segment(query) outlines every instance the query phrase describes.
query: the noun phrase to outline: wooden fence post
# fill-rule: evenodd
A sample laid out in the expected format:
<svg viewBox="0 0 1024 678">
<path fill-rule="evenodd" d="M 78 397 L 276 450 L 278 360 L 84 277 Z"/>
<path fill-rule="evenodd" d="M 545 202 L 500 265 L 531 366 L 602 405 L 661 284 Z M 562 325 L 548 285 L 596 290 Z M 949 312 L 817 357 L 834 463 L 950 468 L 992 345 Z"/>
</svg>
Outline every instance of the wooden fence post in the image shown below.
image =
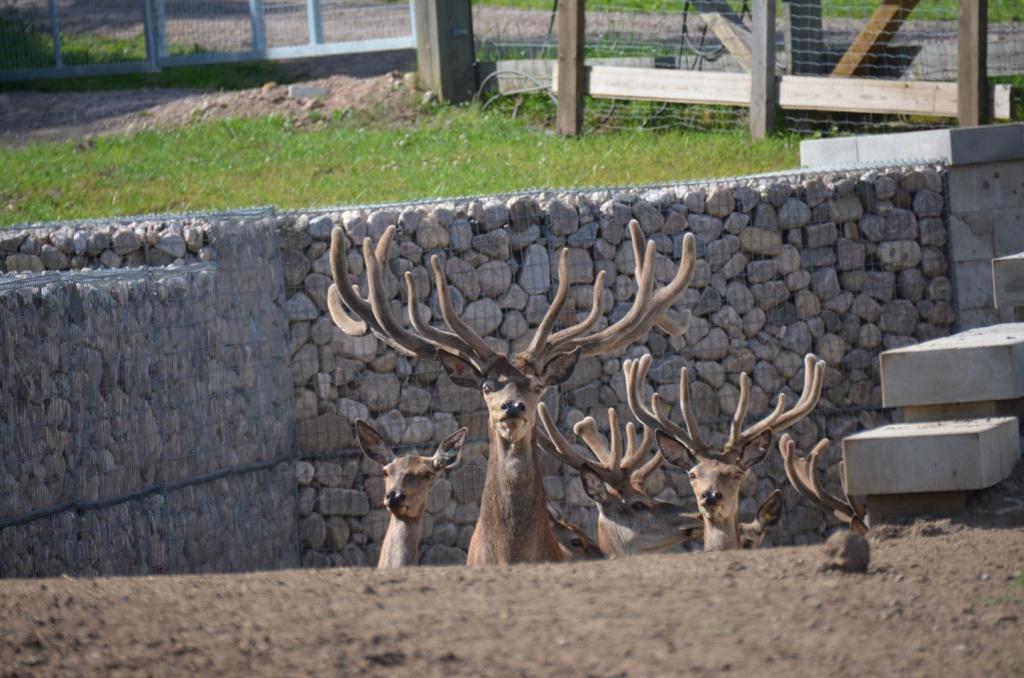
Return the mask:
<svg viewBox="0 0 1024 678">
<path fill-rule="evenodd" d="M 477 84 L 475 72 L 471 0 L 414 0 L 415 26 L 417 49 L 417 73 L 421 84 L 435 93 L 441 99 L 450 103 L 459 103 L 471 100 L 476 92 Z"/>
<path fill-rule="evenodd" d="M 958 117 L 960 126 L 974 126 L 986 124 L 988 120 L 987 44 L 987 0 L 960 0 L 960 7 L 958 33 Z"/>
<path fill-rule="evenodd" d="M 762 139 L 774 132 L 776 121 L 776 112 L 778 101 L 778 87 L 775 73 L 775 0 L 752 0 L 752 15 L 753 19 L 752 34 L 750 116 L 750 129 L 753 139 Z"/>
<path fill-rule="evenodd" d="M 585 34 L 585 0 L 559 0 L 558 17 L 557 109 L 556 126 L 558 133 L 569 136 L 578 136 L 582 131 L 585 79 L 584 56 Z"/>
</svg>

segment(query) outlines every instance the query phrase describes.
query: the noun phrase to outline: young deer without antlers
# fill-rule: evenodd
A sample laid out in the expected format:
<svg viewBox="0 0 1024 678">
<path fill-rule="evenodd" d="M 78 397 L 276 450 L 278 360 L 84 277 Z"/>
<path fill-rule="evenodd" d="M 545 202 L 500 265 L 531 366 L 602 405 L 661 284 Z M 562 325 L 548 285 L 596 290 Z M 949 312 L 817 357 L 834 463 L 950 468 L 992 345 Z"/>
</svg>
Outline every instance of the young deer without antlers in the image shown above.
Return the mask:
<svg viewBox="0 0 1024 678">
<path fill-rule="evenodd" d="M 582 528 L 567 519 L 557 505 L 549 501 L 547 505 L 549 517 L 551 521 L 555 536 L 562 551 L 565 560 L 570 561 L 603 559 L 604 555 L 598 546 L 586 534 Z"/>
<path fill-rule="evenodd" d="M 368 458 L 382 466 L 385 480 L 385 504 L 391 515 L 389 525 L 381 546 L 378 568 L 392 568 L 417 564 L 422 519 L 430 488 L 442 472 L 455 468 L 461 460 L 461 450 L 468 432 L 468 428 L 461 428 L 443 440 L 432 457 L 413 455 L 396 457 L 378 432 L 367 423 L 357 419 L 356 427 L 359 444 L 363 452 Z"/>
<path fill-rule="evenodd" d="M 574 431 L 595 455 L 597 461 L 588 460 L 578 454 L 557 429 L 545 405 L 541 403 L 539 407 L 540 418 L 548 437 L 542 439 L 542 447 L 564 463 L 580 472 L 584 490 L 599 507 L 598 542 L 602 552 L 609 558 L 648 552 L 656 552 L 699 537 L 704 525 L 699 517 L 688 513 L 679 505 L 651 498 L 644 489 L 646 478 L 665 460 L 660 452 L 648 458 L 653 440 L 650 427 L 638 444 L 635 427 L 631 421 L 626 427 L 626 446 L 624 456 L 615 409 L 609 408 L 608 413 L 611 433 L 610 444 L 606 444 L 598 432 L 595 420 L 589 416 L 575 425 Z"/>
<path fill-rule="evenodd" d="M 778 447 L 783 459 L 787 477 L 794 488 L 819 509 L 832 514 L 849 526 L 851 532 L 862 535 L 868 533 L 869 525 L 866 512 L 856 498 L 849 495 L 844 484 L 842 499 L 826 491 L 819 483 L 816 472 L 818 458 L 829 447 L 830 441 L 826 438 L 817 443 L 808 457 L 803 458 L 796 456 L 796 445 L 789 435 L 785 433 L 779 441 Z M 845 484 L 845 475 L 840 461 L 840 476 Z"/>
<path fill-rule="evenodd" d="M 454 310 L 440 258 L 430 257 L 441 315 L 447 329 L 435 328 L 420 317 L 412 273 L 405 272 L 409 329 L 393 316 L 385 288 L 386 255 L 396 231 L 393 225 L 386 230 L 375 248 L 368 237 L 362 243 L 368 298 L 363 298 L 346 272 L 346 237 L 339 227 L 332 232 L 331 261 L 334 284 L 329 288 L 328 305 L 334 322 L 348 335 L 361 335 L 368 331 L 405 356 L 439 359 L 454 384 L 481 388 L 488 412 L 490 449 L 479 518 L 469 546 L 468 565 L 478 565 L 563 559 L 548 518 L 535 437 L 536 406 L 546 389 L 567 380 L 580 358 L 619 350 L 640 340 L 655 325 L 676 336 L 685 328 L 665 315 L 688 285 L 694 271 L 695 241 L 691 234 L 684 236 L 682 261 L 673 279 L 664 287 L 654 290 L 655 243 L 646 243 L 636 220 L 629 223 L 636 266 L 637 291 L 632 307 L 619 321 L 595 331 L 601 317 L 600 298 L 605 276 L 604 270 L 597 274 L 589 313 L 578 323 L 557 331 L 552 331 L 569 295 L 568 249 L 563 249 L 558 262 L 559 284 L 553 301 L 526 348 L 509 356 L 493 349 Z"/>
<path fill-rule="evenodd" d="M 741 547 L 738 513 L 740 488 L 748 470 L 765 457 L 770 447 L 772 435 L 787 429 L 811 413 L 819 400 L 823 381 L 824 363 L 809 353 L 805 358 L 803 392 L 794 407 L 786 412 L 786 396 L 780 392 L 775 409 L 766 417 L 748 428 L 743 428 L 749 406 L 750 380 L 746 373 L 741 374 L 739 399 L 727 442 L 721 451 L 714 450 L 701 438 L 690 400 L 686 367 L 680 370 L 679 397 L 685 428 L 674 423 L 660 413 L 661 398 L 653 393 L 649 407 L 642 402 L 641 390 L 652 359 L 650 355 L 624 363 L 627 397 L 630 409 L 643 425 L 655 430 L 660 449 L 671 464 L 689 469 L 689 477 L 705 524 L 704 545 L 706 551 L 734 549 Z"/>
</svg>

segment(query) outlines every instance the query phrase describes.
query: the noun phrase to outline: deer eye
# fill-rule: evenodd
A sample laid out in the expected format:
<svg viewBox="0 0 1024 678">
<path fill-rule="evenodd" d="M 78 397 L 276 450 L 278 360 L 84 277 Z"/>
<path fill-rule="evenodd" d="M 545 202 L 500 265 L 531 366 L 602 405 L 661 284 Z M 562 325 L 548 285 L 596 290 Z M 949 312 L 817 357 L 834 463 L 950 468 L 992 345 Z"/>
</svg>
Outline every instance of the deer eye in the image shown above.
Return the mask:
<svg viewBox="0 0 1024 678">
<path fill-rule="evenodd" d="M 382 474 L 385 478 L 386 477 L 389 475 L 387 468 L 383 468 L 385 469 L 382 469 Z"/>
<path fill-rule="evenodd" d="M 482 383 L 482 391 L 485 393 L 491 393 L 497 390 L 497 383 L 492 380 L 488 380 Z"/>
<path fill-rule="evenodd" d="M 575 548 L 582 548 L 583 544 L 581 539 L 577 537 L 574 537 L 570 542 L 571 546 Z"/>
<path fill-rule="evenodd" d="M 696 481 L 697 479 L 697 474 L 692 471 L 688 473 L 688 477 L 691 482 Z"/>
<path fill-rule="evenodd" d="M 647 505 L 642 502 L 638 501 L 634 501 L 631 505 L 631 509 L 635 512 L 641 512 L 649 510 Z"/>
</svg>

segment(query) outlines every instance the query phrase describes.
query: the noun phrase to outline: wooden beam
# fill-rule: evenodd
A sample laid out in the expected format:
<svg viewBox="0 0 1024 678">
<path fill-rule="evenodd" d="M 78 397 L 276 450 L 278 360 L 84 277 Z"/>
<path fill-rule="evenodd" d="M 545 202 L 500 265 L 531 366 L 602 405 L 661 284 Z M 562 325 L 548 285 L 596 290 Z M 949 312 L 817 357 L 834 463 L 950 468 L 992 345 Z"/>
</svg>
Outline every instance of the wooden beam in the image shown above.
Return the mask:
<svg viewBox="0 0 1024 678">
<path fill-rule="evenodd" d="M 936 117 L 955 117 L 957 113 L 957 83 L 922 81 L 899 81 L 875 79 L 838 79 L 826 76 L 785 76 L 779 78 L 779 107 L 786 109 L 918 115 Z M 751 74 L 608 66 L 591 66 L 587 68 L 586 93 L 595 98 L 660 101 L 670 103 L 750 106 Z M 1000 116 L 1009 117 L 1012 91 L 1008 85 L 997 85 L 988 92 Z M 553 89 L 558 90 L 558 77 L 553 81 Z"/>
<path fill-rule="evenodd" d="M 750 132 L 753 139 L 763 139 L 774 132 L 778 102 L 778 91 L 775 70 L 775 0 L 753 0 L 753 28 L 750 107 Z"/>
<path fill-rule="evenodd" d="M 864 74 L 874 56 L 882 52 L 899 29 L 906 18 L 918 3 L 919 0 L 883 0 L 882 4 L 875 11 L 865 26 L 857 36 L 833 70 L 832 75 L 838 77 L 850 77 Z"/>
<path fill-rule="evenodd" d="M 752 36 L 750 30 L 744 25 L 740 16 L 736 14 L 725 0 L 693 0 L 693 4 L 706 24 L 716 37 L 737 60 L 744 70 L 750 71 L 751 67 Z"/>
<path fill-rule="evenodd" d="M 560 135 L 577 136 L 582 132 L 585 81 L 584 58 L 585 30 L 584 0 L 560 0 L 558 8 L 558 54 L 557 73 L 559 81 L 563 85 L 558 91 L 556 121 L 556 129 Z"/>
<path fill-rule="evenodd" d="M 441 100 L 451 103 L 459 103 L 471 100 L 476 92 L 476 70 L 474 66 L 474 49 L 470 0 L 414 0 L 415 28 L 417 47 L 417 71 L 421 84 L 435 93 Z"/>
<path fill-rule="evenodd" d="M 988 120 L 987 49 L 987 0 L 960 0 L 960 8 L 958 32 L 958 94 L 959 106 L 957 115 L 961 126 L 975 126 L 985 124 Z"/>
</svg>

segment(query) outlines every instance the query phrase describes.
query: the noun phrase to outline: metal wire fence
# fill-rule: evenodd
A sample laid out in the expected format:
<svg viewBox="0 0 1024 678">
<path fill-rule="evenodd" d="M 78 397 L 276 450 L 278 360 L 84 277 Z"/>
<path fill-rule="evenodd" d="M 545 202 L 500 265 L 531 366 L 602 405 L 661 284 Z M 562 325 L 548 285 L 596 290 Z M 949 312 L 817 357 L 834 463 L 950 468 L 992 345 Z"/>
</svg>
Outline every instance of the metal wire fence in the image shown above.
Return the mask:
<svg viewBox="0 0 1024 678">
<path fill-rule="evenodd" d="M 871 0 L 786 0 L 778 3 L 775 36 L 776 73 L 780 76 L 831 76 L 855 83 L 868 79 L 922 83 L 915 98 L 939 100 L 930 112 L 908 113 L 920 105 L 901 101 L 898 91 L 862 94 L 831 89 L 817 93 L 815 84 L 796 80 L 783 85 L 782 118 L 785 128 L 797 131 L 876 131 L 948 126 L 955 118 L 955 89 L 941 86 L 957 80 L 957 2 L 926 0 L 916 3 L 881 3 Z M 674 86 L 667 72 L 748 74 L 751 66 L 751 4 L 744 0 L 682 0 L 678 2 L 627 3 L 611 0 L 586 4 L 586 58 L 589 66 L 658 69 L 666 74 L 645 76 L 649 86 L 637 87 L 637 72 L 621 75 L 621 81 L 635 81 L 628 95 L 620 88 L 602 89 L 592 74 L 591 97 L 587 102 L 587 123 L 594 129 L 672 128 L 717 129 L 748 125 L 746 105 L 725 102 L 720 93 L 729 85 L 714 79 L 708 80 L 708 101 L 700 102 L 692 80 Z M 544 9 L 517 9 L 475 5 L 474 24 L 478 61 L 496 61 L 504 91 L 516 95 L 522 91 L 550 87 L 557 47 L 553 8 L 547 3 Z M 1024 75 L 1024 13 L 1016 2 L 989 3 L 988 72 L 994 83 L 1020 83 Z M 1012 115 L 1010 95 L 1004 90 L 997 93 L 999 116 Z M 836 111 L 837 97 L 850 111 Z M 680 94 L 688 98 L 688 103 L 672 102 Z M 866 99 L 879 100 L 865 108 Z"/>
</svg>

